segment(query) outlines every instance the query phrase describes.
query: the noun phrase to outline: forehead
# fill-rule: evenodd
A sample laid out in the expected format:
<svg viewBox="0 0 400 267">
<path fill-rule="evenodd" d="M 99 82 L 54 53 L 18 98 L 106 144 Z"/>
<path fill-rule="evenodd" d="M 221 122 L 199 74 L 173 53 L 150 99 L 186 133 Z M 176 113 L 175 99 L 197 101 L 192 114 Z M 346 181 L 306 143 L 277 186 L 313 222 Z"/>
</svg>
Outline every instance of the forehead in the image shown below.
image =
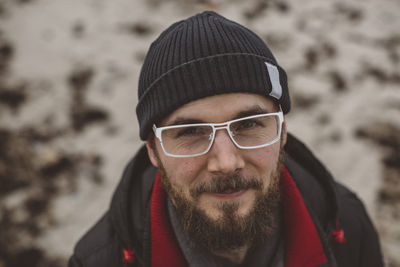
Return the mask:
<svg viewBox="0 0 400 267">
<path fill-rule="evenodd" d="M 162 125 L 167 125 L 179 118 L 197 120 L 207 122 L 222 122 L 233 119 L 240 113 L 248 110 L 261 109 L 267 112 L 275 112 L 277 108 L 275 102 L 270 98 L 256 94 L 238 93 L 230 93 L 228 94 L 224 94 L 212 96 L 190 102 L 179 108 L 173 112 L 163 120 Z"/>
</svg>

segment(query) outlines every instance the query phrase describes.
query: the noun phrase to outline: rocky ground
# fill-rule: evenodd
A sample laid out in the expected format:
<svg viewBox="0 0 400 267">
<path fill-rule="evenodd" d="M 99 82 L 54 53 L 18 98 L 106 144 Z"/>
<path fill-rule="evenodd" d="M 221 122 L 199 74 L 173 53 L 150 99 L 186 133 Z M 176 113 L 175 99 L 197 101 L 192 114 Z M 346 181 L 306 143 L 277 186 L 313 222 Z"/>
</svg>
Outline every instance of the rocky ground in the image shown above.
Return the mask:
<svg viewBox="0 0 400 267">
<path fill-rule="evenodd" d="M 140 68 L 149 45 L 168 24 L 206 9 L 214 10 L 247 26 L 258 33 L 270 46 L 280 63 L 288 72 L 293 108 L 287 118 L 289 130 L 303 140 L 328 167 L 337 179 L 351 188 L 364 202 L 379 232 L 387 266 L 400 266 L 400 16 L 400 3 L 396 0 L 334 0 L 330 1 L 260 0 L 241 1 L 237 0 L 143 0 L 139 1 L 117 0 L 0 0 L 0 267 L 45 266 L 64 266 L 75 242 L 106 209 L 124 166 L 140 145 L 135 114 L 137 82 Z"/>
</svg>

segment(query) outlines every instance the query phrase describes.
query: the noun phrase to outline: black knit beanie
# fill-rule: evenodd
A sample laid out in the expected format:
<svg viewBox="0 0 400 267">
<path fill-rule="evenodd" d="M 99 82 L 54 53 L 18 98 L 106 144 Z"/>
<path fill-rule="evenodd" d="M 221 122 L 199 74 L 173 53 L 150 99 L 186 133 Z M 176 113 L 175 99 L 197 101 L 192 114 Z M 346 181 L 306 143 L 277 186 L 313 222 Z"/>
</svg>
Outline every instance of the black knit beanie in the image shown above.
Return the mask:
<svg viewBox="0 0 400 267">
<path fill-rule="evenodd" d="M 290 101 L 286 73 L 277 63 L 270 50 L 260 38 L 250 30 L 211 11 L 207 11 L 175 23 L 168 28 L 152 43 L 144 61 L 139 79 L 138 100 L 136 110 L 140 128 L 140 136 L 142 140 L 146 139 L 153 125 L 161 121 L 173 111 L 187 103 L 205 97 L 219 94 L 232 93 L 254 93 L 271 97 L 280 105 L 285 115 L 290 109 Z"/>
</svg>

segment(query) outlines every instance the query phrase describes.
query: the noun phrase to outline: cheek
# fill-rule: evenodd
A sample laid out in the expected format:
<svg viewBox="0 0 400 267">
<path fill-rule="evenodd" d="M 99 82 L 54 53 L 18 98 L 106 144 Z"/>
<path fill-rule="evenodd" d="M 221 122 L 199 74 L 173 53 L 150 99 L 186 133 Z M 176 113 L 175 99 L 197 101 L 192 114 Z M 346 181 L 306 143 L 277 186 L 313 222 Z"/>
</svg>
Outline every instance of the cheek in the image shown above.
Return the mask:
<svg viewBox="0 0 400 267">
<path fill-rule="evenodd" d="M 280 150 L 278 145 L 276 146 L 274 145 L 272 146 L 253 151 L 254 153 L 251 154 L 251 160 L 258 168 L 265 169 L 270 169 L 274 170 L 279 160 L 279 154 Z"/>
<path fill-rule="evenodd" d="M 258 176 L 267 180 L 265 186 L 267 187 L 269 184 L 271 176 L 276 170 L 279 159 L 279 154 L 280 152 L 279 145 L 275 146 L 273 146 L 252 151 L 253 152 L 249 158 L 248 163 L 250 163 L 257 173 Z"/>
<path fill-rule="evenodd" d="M 193 158 L 185 159 L 179 158 L 175 158 L 177 159 L 171 158 L 173 159 L 168 159 L 164 161 L 163 165 L 171 181 L 174 185 L 178 186 L 185 191 L 194 183 L 198 180 L 204 167 L 200 160 Z"/>
</svg>

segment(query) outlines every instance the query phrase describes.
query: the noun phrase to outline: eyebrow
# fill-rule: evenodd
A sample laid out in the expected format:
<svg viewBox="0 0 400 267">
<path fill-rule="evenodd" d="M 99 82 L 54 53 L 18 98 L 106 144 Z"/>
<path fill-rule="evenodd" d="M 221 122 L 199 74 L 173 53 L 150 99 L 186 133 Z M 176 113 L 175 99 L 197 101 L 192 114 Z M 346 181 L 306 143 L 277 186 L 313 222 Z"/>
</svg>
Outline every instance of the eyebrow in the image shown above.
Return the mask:
<svg viewBox="0 0 400 267">
<path fill-rule="evenodd" d="M 262 114 L 271 113 L 268 109 L 262 108 L 260 106 L 256 105 L 256 106 L 250 108 L 239 112 L 233 119 L 237 119 L 250 116 Z"/>
<path fill-rule="evenodd" d="M 271 113 L 268 109 L 260 107 L 258 104 L 254 106 L 238 112 L 234 117 L 229 120 L 232 120 L 250 116 L 262 114 Z M 193 118 L 177 117 L 171 122 L 167 123 L 166 127 L 167 126 L 178 125 L 192 124 L 203 123 L 209 123 L 202 120 Z"/>
</svg>

